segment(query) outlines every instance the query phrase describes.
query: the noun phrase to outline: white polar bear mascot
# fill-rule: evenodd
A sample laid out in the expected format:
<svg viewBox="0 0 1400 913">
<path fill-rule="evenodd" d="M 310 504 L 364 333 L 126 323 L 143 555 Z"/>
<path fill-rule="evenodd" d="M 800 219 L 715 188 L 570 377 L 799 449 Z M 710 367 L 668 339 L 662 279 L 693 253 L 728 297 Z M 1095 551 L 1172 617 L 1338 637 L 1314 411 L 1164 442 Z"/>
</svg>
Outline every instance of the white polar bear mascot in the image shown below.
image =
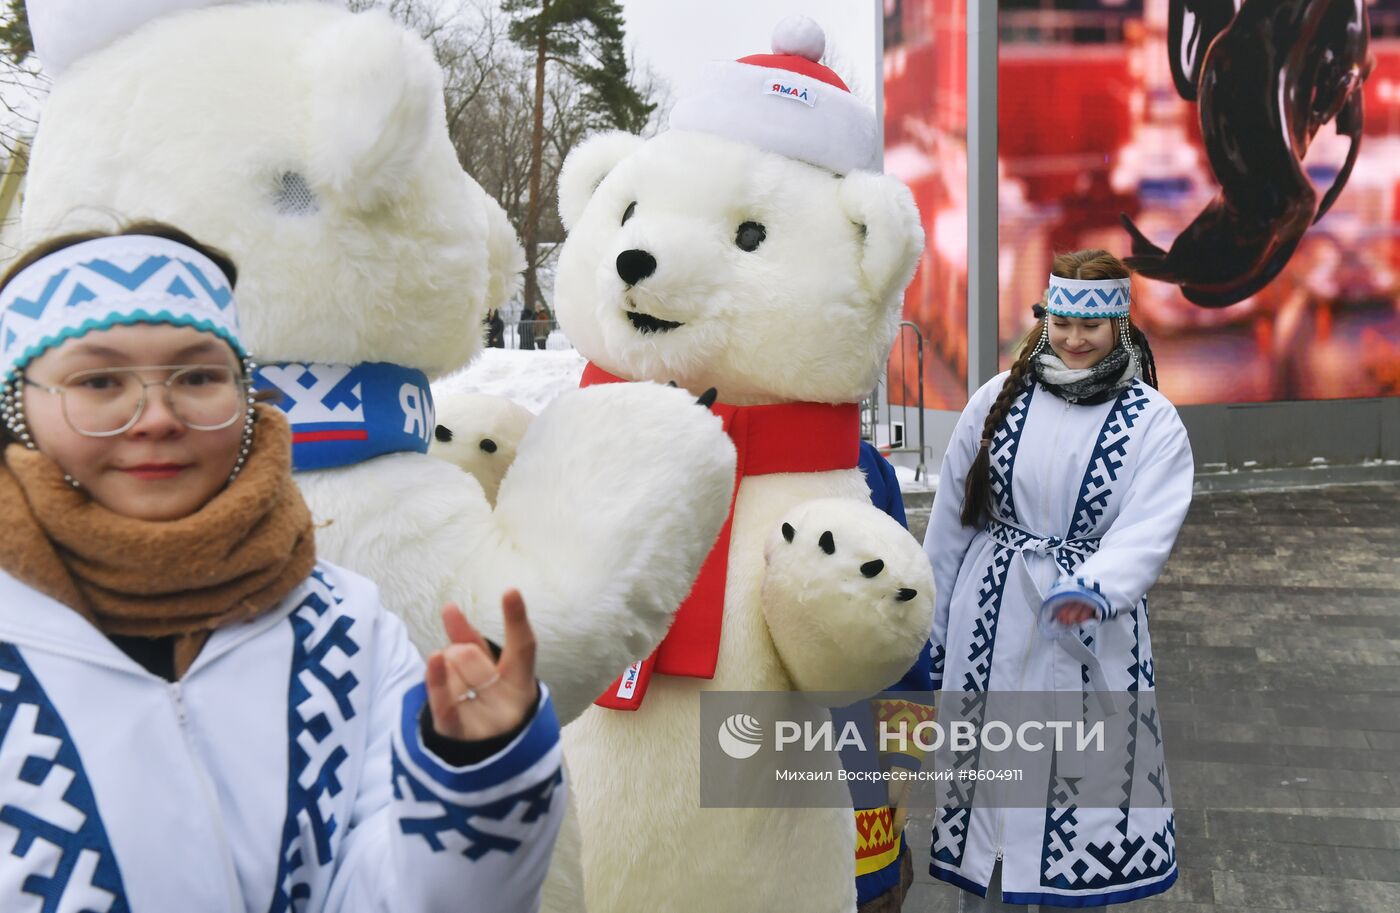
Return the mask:
<svg viewBox="0 0 1400 913">
<path fill-rule="evenodd" d="M 317 552 L 378 582 L 386 605 L 404 617 L 421 650 L 441 646 L 440 605 L 457 600 L 488 637 L 501 638 L 500 595 L 509 586 L 522 590 L 538 637 L 538 673 L 550 686 L 561 721 L 576 717 L 630 661 L 659 644 L 724 522 L 734 478 L 734 452 L 717 419 L 687 391 L 649 383 L 578 391 L 560 398 L 530 423 L 492 505 L 474 477 L 426 453 L 435 425 L 428 379 L 464 366 L 481 349 L 482 317 L 513 291 L 524 259 L 504 213 L 459 166 L 446 130 L 440 72 L 427 46 L 380 12 L 358 14 L 316 2 L 223 4 L 197 0 L 29 0 L 29 11 L 40 59 L 55 78 L 33 150 L 23 217 L 27 240 L 131 217 L 163 219 L 232 254 L 241 272 L 237 290 L 246 340 L 259 361 L 259 385 L 280 391 L 294 429 L 298 480 L 318 523 Z"/>
<path fill-rule="evenodd" d="M 569 231 L 557 268 L 556 313 L 569 337 L 590 361 L 583 383 L 673 379 L 693 391 L 717 388 L 719 413 L 738 446 L 741 477 L 728 526 L 660 650 L 634 665 L 564 736 L 579 794 L 588 908 L 595 912 L 854 911 L 855 821 L 850 809 L 701 809 L 696 743 L 701 691 L 844 691 L 871 694 L 900 679 L 925 642 L 931 623 L 933 584 L 923 549 L 898 524 L 873 507 L 858 466 L 858 401 L 875 386 L 898 326 L 902 294 L 923 244 L 918 216 L 906 186 L 876 173 L 879 147 L 874 117 L 819 60 L 825 37 L 811 19 L 786 20 L 775 33 L 774 54 L 714 65 L 701 92 L 680 97 L 667 132 L 647 141 L 621 133 L 596 136 L 568 158 L 560 184 L 561 211 Z"/>
</svg>

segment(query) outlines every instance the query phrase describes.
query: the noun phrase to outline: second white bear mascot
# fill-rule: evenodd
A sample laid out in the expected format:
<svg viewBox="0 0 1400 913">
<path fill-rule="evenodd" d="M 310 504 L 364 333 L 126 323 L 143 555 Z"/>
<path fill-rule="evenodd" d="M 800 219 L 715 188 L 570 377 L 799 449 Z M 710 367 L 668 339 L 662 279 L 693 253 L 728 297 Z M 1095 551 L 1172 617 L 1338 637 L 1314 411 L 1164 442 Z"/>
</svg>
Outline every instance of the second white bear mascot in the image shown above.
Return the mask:
<svg viewBox="0 0 1400 913">
<path fill-rule="evenodd" d="M 566 747 L 577 784 L 589 908 L 597 913 L 638 910 L 690 913 L 781 911 L 844 913 L 855 910 L 855 826 L 847 808 L 700 808 L 699 746 L 702 692 L 711 691 L 875 692 L 900 678 L 924 644 L 932 621 L 932 578 L 921 546 L 873 505 L 858 466 L 859 400 L 877 385 L 898 324 L 903 293 L 923 243 L 918 215 L 907 187 L 878 173 L 879 144 L 874 113 L 853 98 L 833 72 L 819 63 L 825 37 L 811 20 L 791 20 L 776 31 L 774 53 L 713 65 L 701 91 L 680 97 L 667 132 L 647 141 L 619 133 L 594 138 L 570 156 L 561 179 L 561 212 L 569 229 L 556 281 L 556 313 L 569 337 L 590 362 L 584 382 L 606 387 L 620 380 L 675 380 L 693 392 L 717 388 L 717 411 L 738 446 L 741 478 L 727 527 L 660 650 L 639 661 L 566 732 Z"/>
</svg>

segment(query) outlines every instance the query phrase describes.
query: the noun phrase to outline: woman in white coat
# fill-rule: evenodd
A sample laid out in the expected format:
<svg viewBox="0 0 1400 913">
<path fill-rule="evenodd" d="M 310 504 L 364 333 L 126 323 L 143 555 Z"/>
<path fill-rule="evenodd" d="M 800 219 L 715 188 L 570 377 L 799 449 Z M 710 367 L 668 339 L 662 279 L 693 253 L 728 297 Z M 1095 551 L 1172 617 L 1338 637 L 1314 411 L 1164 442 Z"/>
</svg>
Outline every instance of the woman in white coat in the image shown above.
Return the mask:
<svg viewBox="0 0 1400 913">
<path fill-rule="evenodd" d="M 1026 338 L 1012 368 L 977 390 L 961 416 L 946 454 L 924 546 L 934 568 L 937 596 L 933 646 L 936 684 L 944 707 L 955 692 L 1117 692 L 1132 748 L 1125 766 L 1094 768 L 1096 777 L 1122 776 L 1122 784 L 1095 783 L 1099 790 L 1143 779 L 1145 762 L 1162 793 L 1140 805 L 1078 807 L 1071 801 L 1068 774 L 1049 765 L 1041 773 L 1045 808 L 1000 807 L 989 784 L 972 782 L 951 789 L 935 816 L 930 874 L 960 887 L 963 911 L 1096 906 L 1131 901 L 1165 891 L 1177 877 L 1173 816 L 1160 759 L 1160 732 L 1147 695 L 1154 687 L 1146 595 L 1168 557 L 1191 500 L 1193 460 L 1186 432 L 1172 404 L 1155 389 L 1155 367 L 1145 336 L 1129 321 L 1130 273 L 1113 255 L 1092 249 L 1056 257 L 1037 325 Z"/>
<path fill-rule="evenodd" d="M 506 643 L 495 652 L 452 606 L 443 612 L 450 645 L 424 663 L 369 581 L 316 559 L 311 517 L 290 476 L 290 432 L 284 418 L 249 397 L 247 357 L 238 338 L 232 262 L 171 227 L 150 223 L 120 233 L 57 238 L 24 256 L 0 282 L 0 366 L 5 422 L 0 478 L 0 910 L 11 911 L 432 911 L 516 913 L 535 909 L 564 806 L 558 726 L 546 689 L 535 680 L 533 639 L 519 594 L 506 594 Z"/>
</svg>

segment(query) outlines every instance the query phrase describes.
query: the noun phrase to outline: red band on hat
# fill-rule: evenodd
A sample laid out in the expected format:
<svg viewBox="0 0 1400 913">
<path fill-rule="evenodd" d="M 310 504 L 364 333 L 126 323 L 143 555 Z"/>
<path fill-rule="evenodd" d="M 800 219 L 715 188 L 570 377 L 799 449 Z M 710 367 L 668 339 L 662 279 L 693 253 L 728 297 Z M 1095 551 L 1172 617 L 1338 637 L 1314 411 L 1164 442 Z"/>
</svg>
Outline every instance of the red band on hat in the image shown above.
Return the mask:
<svg viewBox="0 0 1400 913">
<path fill-rule="evenodd" d="M 762 67 L 791 71 L 832 85 L 846 92 L 850 91 L 848 87 L 833 70 L 819 63 L 797 55 L 769 54 L 760 54 L 740 58 L 737 62 Z"/>
</svg>

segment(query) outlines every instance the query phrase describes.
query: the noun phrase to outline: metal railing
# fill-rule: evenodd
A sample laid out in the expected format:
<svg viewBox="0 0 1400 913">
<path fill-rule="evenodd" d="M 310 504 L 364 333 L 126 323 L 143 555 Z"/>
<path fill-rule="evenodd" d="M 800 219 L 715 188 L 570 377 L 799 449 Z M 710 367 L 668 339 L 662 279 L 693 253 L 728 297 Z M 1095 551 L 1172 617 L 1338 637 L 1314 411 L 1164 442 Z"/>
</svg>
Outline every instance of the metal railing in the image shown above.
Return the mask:
<svg viewBox="0 0 1400 913">
<path fill-rule="evenodd" d="M 918 326 L 910 321 L 902 321 L 896 339 L 896 344 L 875 391 L 861 405 L 861 436 L 872 442 L 882 454 L 912 453 L 917 455 L 915 480 L 926 479 L 926 441 L 924 415 L 924 338 Z M 903 392 L 901 405 L 892 405 L 889 398 L 888 384 L 891 371 L 903 382 L 912 376 L 908 373 L 909 344 L 912 340 L 915 352 L 916 372 L 913 376 L 912 391 L 906 388 Z M 910 410 L 914 412 L 912 426 L 917 428 L 916 442 L 910 440 Z M 910 403 L 910 392 L 914 394 L 915 403 Z M 882 409 L 885 417 L 881 419 Z"/>
<path fill-rule="evenodd" d="M 550 333 L 557 329 L 557 322 L 551 319 L 544 320 L 531 320 L 506 323 L 495 340 L 488 331 L 487 340 L 488 347 L 511 349 L 542 349 L 546 347 L 546 341 Z"/>
</svg>

